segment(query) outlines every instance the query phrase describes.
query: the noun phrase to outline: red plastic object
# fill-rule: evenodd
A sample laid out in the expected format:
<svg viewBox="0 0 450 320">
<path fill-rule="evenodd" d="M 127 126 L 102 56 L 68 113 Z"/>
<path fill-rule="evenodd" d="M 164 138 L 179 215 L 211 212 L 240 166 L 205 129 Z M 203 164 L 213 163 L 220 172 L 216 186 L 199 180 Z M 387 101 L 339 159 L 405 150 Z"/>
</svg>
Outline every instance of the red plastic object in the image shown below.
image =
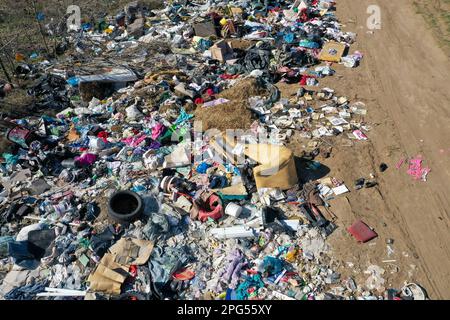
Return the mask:
<svg viewBox="0 0 450 320">
<path fill-rule="evenodd" d="M 246 270 L 247 274 L 253 275 L 258 273 L 258 271 L 256 270 L 250 269 L 248 269 Z"/>
<path fill-rule="evenodd" d="M 215 196 L 214 194 L 209 197 L 207 201 L 207 205 L 208 205 L 210 210 L 200 209 L 199 212 L 199 220 L 203 222 L 204 222 L 209 218 L 213 218 L 211 219 L 217 220 L 222 217 L 223 213 L 223 207 L 222 207 L 220 198 L 216 195 Z"/>
<path fill-rule="evenodd" d="M 353 225 L 346 229 L 358 242 L 364 243 L 369 241 L 375 238 L 379 235 L 378 234 L 369 228 L 369 226 L 362 221 L 358 219 Z"/>
<path fill-rule="evenodd" d="M 101 138 L 105 143 L 109 142 L 107 140 L 108 136 L 108 132 L 104 131 L 102 131 L 98 133 L 97 137 Z"/>
<path fill-rule="evenodd" d="M 194 103 L 197 105 L 205 103 L 203 102 L 205 101 L 201 98 L 196 98 L 194 101 Z"/>
<path fill-rule="evenodd" d="M 193 279 L 195 276 L 195 272 L 191 271 L 193 270 L 185 269 L 181 269 L 173 274 L 172 277 L 175 279 L 183 281 Z"/>
<path fill-rule="evenodd" d="M 137 275 L 138 270 L 136 265 L 130 265 L 129 271 L 132 277 L 135 278 Z"/>
</svg>

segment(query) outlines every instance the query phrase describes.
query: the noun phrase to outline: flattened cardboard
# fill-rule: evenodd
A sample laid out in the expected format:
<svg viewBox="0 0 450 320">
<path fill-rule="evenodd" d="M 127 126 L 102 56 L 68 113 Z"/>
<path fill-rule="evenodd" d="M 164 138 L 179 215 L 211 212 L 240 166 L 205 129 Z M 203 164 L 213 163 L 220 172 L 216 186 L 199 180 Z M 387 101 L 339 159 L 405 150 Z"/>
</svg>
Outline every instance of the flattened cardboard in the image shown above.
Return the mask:
<svg viewBox="0 0 450 320">
<path fill-rule="evenodd" d="M 101 260 L 99 264 L 93 273 L 88 277 L 88 281 L 90 284 L 90 289 L 111 294 L 120 294 L 121 290 L 121 286 L 125 280 L 127 276 L 128 271 L 128 267 L 122 266 L 114 261 L 116 257 L 112 254 L 106 253 Z"/>
<path fill-rule="evenodd" d="M 153 242 L 145 240 L 126 238 L 122 238 L 112 245 L 109 250 L 111 254 L 116 256 L 114 260 L 118 263 L 118 257 L 124 257 L 124 259 L 119 259 L 122 263 L 123 260 L 125 265 L 141 265 L 145 264 L 148 260 L 153 249 Z"/>
<path fill-rule="evenodd" d="M 122 285 L 128 276 L 128 271 L 131 264 L 142 265 L 147 262 L 153 249 L 153 242 L 144 240 L 125 238 L 121 238 L 117 243 L 110 247 L 110 253 L 106 253 L 93 273 L 89 276 L 90 288 L 95 291 L 105 292 L 111 294 L 120 294 Z"/>
<path fill-rule="evenodd" d="M 282 190 L 290 189 L 298 183 L 297 173 L 293 154 L 291 150 L 283 146 L 266 144 L 246 144 L 244 150 L 244 154 L 248 157 L 261 164 L 253 169 L 254 178 L 256 183 L 257 189 L 264 188 L 278 188 Z M 211 142 L 211 146 L 217 150 L 215 151 L 222 152 L 228 150 L 233 150 L 236 144 L 234 141 L 230 141 L 225 137 L 218 136 Z M 224 143 L 230 146 L 228 149 L 223 147 L 223 143 L 216 144 L 221 140 L 222 137 Z M 227 157 L 230 161 L 234 162 L 234 156 L 232 155 Z"/>
<path fill-rule="evenodd" d="M 340 43 L 331 41 L 331 42 L 326 43 L 323 47 L 322 51 L 320 52 L 319 59 L 323 61 L 334 62 L 340 62 L 341 59 L 344 53 L 346 47 L 345 44 Z"/>
<path fill-rule="evenodd" d="M 210 49 L 212 58 L 220 61 L 223 62 L 231 58 L 233 54 L 233 50 L 228 43 L 223 40 L 222 40 L 214 44 Z"/>
</svg>

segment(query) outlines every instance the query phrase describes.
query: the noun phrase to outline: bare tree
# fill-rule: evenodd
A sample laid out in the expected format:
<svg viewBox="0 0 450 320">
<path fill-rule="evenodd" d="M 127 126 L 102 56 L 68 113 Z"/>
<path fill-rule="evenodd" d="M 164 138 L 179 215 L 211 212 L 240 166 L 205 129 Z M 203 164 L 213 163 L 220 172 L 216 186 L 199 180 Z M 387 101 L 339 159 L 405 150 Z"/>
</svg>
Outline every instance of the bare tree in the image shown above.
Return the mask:
<svg viewBox="0 0 450 320">
<path fill-rule="evenodd" d="M 10 83 L 12 82 L 11 78 L 7 71 L 2 59 L 1 54 L 0 57 L 0 65 L 6 77 Z"/>
<path fill-rule="evenodd" d="M 31 6 L 33 11 L 35 15 L 35 18 L 36 20 L 40 31 L 47 54 L 50 54 L 50 50 L 48 45 L 47 42 L 46 36 L 41 22 L 38 18 L 38 14 L 39 14 L 36 0 L 27 0 L 27 1 Z"/>
</svg>

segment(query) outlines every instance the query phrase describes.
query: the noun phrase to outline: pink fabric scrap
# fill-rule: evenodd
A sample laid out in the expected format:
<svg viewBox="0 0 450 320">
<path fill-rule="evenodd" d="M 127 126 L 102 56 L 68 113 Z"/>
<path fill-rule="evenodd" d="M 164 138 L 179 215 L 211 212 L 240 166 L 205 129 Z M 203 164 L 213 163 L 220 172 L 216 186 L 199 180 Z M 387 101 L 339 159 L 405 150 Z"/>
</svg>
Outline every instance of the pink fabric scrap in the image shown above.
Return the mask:
<svg viewBox="0 0 450 320">
<path fill-rule="evenodd" d="M 368 140 L 368 137 L 360 130 L 355 130 L 354 132 L 353 130 L 353 135 L 359 140 Z"/>
<path fill-rule="evenodd" d="M 79 165 L 84 166 L 89 166 L 93 164 L 96 161 L 97 157 L 95 154 L 85 153 L 78 157 L 75 157 L 75 160 Z"/>
<path fill-rule="evenodd" d="M 141 135 L 136 137 L 132 136 L 124 139 L 121 141 L 123 142 L 129 146 L 133 147 L 137 147 L 140 143 L 146 139 L 146 137 L 145 135 Z"/>
<path fill-rule="evenodd" d="M 164 132 L 165 127 L 161 123 L 157 123 L 152 129 L 152 139 L 155 140 Z"/>
<path fill-rule="evenodd" d="M 426 181 L 426 177 L 431 170 L 429 167 L 422 167 L 422 158 L 418 156 L 418 157 L 414 158 L 409 161 L 409 167 L 407 171 L 407 173 L 411 176 L 416 180 L 421 180 Z"/>
<path fill-rule="evenodd" d="M 405 158 L 401 158 L 397 164 L 396 167 L 397 169 L 401 169 L 400 168 L 403 164 L 405 162 Z"/>
</svg>

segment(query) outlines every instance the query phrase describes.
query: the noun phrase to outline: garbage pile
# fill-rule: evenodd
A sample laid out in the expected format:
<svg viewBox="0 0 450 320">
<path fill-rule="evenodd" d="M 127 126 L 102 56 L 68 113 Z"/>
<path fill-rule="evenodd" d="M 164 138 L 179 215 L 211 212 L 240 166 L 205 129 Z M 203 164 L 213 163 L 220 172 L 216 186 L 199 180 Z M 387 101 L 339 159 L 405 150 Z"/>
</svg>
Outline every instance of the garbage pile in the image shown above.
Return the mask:
<svg viewBox="0 0 450 320">
<path fill-rule="evenodd" d="M 0 294 L 4 299 L 265 299 L 302 300 L 325 299 L 420 299 L 426 296 L 416 284 L 402 289 L 369 288 L 339 274 L 325 239 L 337 229 L 329 201 L 350 190 L 334 176 L 315 180 L 298 178 L 302 170 L 316 170 L 322 165 L 313 158 L 331 152 L 322 139 L 367 140 L 370 127 L 364 120 L 366 109 L 363 103 L 350 101 L 330 88 L 317 89 L 320 79 L 334 74 L 333 64 L 340 63 L 350 68 L 357 67 L 362 58 L 361 52 L 347 53 L 357 34 L 342 31 L 334 13 L 335 0 L 278 1 L 233 1 L 225 3 L 214 1 L 170 1 L 161 9 L 148 9 L 136 0 L 115 16 L 106 18 L 97 25 L 86 23 L 70 32 L 64 60 L 40 62 L 24 71 L 42 70 L 29 93 L 39 98 L 39 108 L 54 110 L 55 115 L 8 120 L 6 136 L 15 146 L 2 154 L 0 267 L 5 276 L 1 281 Z M 310 142 L 302 160 L 306 167 L 299 167 L 298 160 L 286 145 L 296 131 Z M 298 85 L 297 94 L 284 99 L 276 84 L 281 82 Z M 352 229 L 357 236 L 361 230 L 362 222 Z"/>
</svg>

